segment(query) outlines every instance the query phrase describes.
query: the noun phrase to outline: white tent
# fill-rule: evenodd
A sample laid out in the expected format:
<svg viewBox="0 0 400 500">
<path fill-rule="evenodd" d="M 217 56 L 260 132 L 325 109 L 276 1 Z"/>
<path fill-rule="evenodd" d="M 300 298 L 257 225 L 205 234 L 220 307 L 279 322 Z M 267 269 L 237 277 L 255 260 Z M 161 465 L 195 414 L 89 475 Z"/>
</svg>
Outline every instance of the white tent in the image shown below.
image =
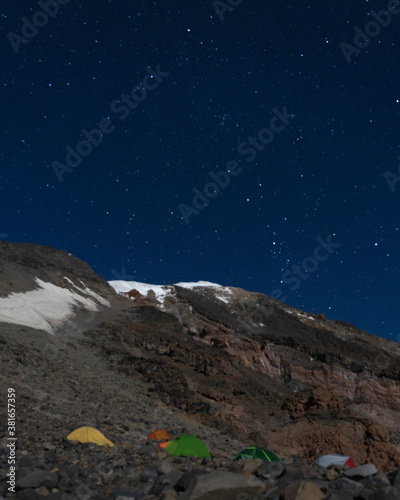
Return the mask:
<svg viewBox="0 0 400 500">
<path fill-rule="evenodd" d="M 356 467 L 351 457 L 338 454 L 326 454 L 328 455 L 323 455 L 318 458 L 314 463 L 317 465 L 324 467 L 328 467 L 330 465 L 336 465 L 342 467 L 347 466 L 352 467 Z"/>
</svg>

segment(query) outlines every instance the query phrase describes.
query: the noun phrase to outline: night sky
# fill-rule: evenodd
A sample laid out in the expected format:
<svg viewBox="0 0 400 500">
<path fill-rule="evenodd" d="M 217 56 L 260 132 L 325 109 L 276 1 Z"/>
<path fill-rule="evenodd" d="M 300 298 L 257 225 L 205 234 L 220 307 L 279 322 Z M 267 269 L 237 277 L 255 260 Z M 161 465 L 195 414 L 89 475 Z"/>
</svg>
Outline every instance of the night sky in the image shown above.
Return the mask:
<svg viewBox="0 0 400 500">
<path fill-rule="evenodd" d="M 66 250 L 82 259 L 107 280 L 124 279 L 157 284 L 203 280 L 265 293 L 306 311 L 325 313 L 328 318 L 345 320 L 376 335 L 400 342 L 400 228 L 400 0 L 307 1 L 247 0 L 158 1 L 144 0 L 49 1 L 3 0 L 1 7 L 1 153 L 1 239 L 40 244 Z"/>
</svg>

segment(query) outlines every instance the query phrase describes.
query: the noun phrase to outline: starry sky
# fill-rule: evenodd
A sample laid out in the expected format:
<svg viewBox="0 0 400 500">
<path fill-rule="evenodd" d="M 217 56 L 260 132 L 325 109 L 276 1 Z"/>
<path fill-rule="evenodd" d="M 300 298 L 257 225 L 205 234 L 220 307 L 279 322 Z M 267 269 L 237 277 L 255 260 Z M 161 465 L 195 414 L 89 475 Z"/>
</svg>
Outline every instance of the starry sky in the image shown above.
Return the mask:
<svg viewBox="0 0 400 500">
<path fill-rule="evenodd" d="M 200 2 L 136 0 L 59 1 L 5 0 L 1 3 L 0 82 L 2 100 L 0 138 L 1 239 L 40 244 L 66 250 L 82 259 L 107 280 L 122 279 L 158 284 L 203 280 L 265 293 L 306 311 L 326 314 L 327 318 L 345 320 L 376 335 L 400 342 L 400 270 L 400 126 L 400 3 L 396 0 L 310 1 L 204 0 Z"/>
</svg>

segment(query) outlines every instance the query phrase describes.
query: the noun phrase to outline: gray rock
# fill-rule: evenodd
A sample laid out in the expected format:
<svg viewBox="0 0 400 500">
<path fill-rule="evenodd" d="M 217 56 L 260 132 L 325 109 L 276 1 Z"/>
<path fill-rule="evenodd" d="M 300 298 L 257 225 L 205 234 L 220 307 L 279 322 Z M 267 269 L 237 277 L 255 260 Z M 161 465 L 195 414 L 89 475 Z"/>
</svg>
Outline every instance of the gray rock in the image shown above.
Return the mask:
<svg viewBox="0 0 400 500">
<path fill-rule="evenodd" d="M 75 493 L 77 500 L 88 500 L 92 497 L 92 492 L 91 488 L 87 485 L 83 483 L 80 483 L 75 489 L 74 493 Z"/>
<path fill-rule="evenodd" d="M 56 448 L 57 447 L 53 444 L 49 442 L 44 442 L 43 445 L 42 445 L 45 450 L 54 451 Z"/>
<path fill-rule="evenodd" d="M 158 477 L 158 473 L 155 469 L 151 468 L 153 467 L 145 466 L 140 476 L 140 481 L 143 482 L 154 482 Z"/>
<path fill-rule="evenodd" d="M 396 486 L 400 486 L 400 470 L 395 470 L 397 471 L 391 472 L 388 476 L 388 477 L 392 485 Z"/>
<path fill-rule="evenodd" d="M 372 478 L 375 484 L 375 482 L 378 483 L 378 481 L 380 485 L 390 485 L 391 483 L 391 482 L 387 475 L 382 473 L 378 473 Z"/>
<path fill-rule="evenodd" d="M 128 474 L 124 475 L 121 470 L 120 472 L 113 472 L 109 475 L 104 475 L 103 484 L 108 486 L 110 488 L 125 482 L 125 478 L 128 477 Z"/>
<path fill-rule="evenodd" d="M 57 485 L 59 489 L 66 489 L 66 487 L 72 484 L 74 480 L 78 477 L 79 473 L 79 469 L 76 466 L 72 465 L 68 465 L 63 467 L 57 472 L 59 472 L 59 476 L 60 478 Z"/>
<path fill-rule="evenodd" d="M 360 480 L 360 482 L 363 486 L 363 487 L 367 489 L 371 489 L 373 491 L 380 490 L 384 490 L 390 483 L 389 479 L 383 474 L 377 474 L 373 476 L 369 476 Z"/>
<path fill-rule="evenodd" d="M 373 492 L 371 489 L 363 489 L 359 494 L 357 500 L 369 500 Z"/>
<path fill-rule="evenodd" d="M 203 475 L 208 474 L 208 472 L 202 469 L 194 469 L 189 472 L 183 475 L 183 476 L 179 481 L 176 486 L 177 491 L 186 491 L 196 478 Z"/>
<path fill-rule="evenodd" d="M 38 464 L 38 461 L 33 459 L 31 456 L 25 455 L 19 461 L 19 467 L 20 471 L 22 468 L 28 467 L 40 467 L 40 464 Z"/>
<path fill-rule="evenodd" d="M 174 471 L 175 469 L 175 468 L 171 461 L 167 460 L 163 460 L 159 466 L 158 468 L 159 472 L 163 474 L 167 474 Z"/>
<path fill-rule="evenodd" d="M 162 484 L 169 485 L 174 487 L 182 477 L 182 473 L 176 470 L 174 470 L 169 473 L 163 475 L 159 477 L 158 482 Z"/>
<path fill-rule="evenodd" d="M 160 495 L 164 491 L 170 490 L 175 487 L 182 477 L 182 473 L 176 470 L 171 471 L 173 472 L 159 476 L 156 483 L 152 489 L 151 489 L 150 493 L 156 495 Z"/>
<path fill-rule="evenodd" d="M 84 482 L 90 488 L 95 488 L 96 486 L 102 479 L 100 475 L 97 471 L 93 471 L 87 475 Z"/>
<path fill-rule="evenodd" d="M 148 445 L 143 445 L 138 449 L 137 453 L 140 455 L 144 455 L 149 457 L 153 457 L 157 452 L 157 446 L 153 444 L 146 444 Z"/>
<path fill-rule="evenodd" d="M 324 500 L 352 500 L 355 498 L 349 494 L 344 494 L 336 492 L 330 492 L 325 494 Z"/>
<path fill-rule="evenodd" d="M 284 476 L 286 480 L 294 482 L 295 481 L 299 481 L 308 479 L 311 477 L 315 477 L 316 473 L 315 468 L 308 464 L 298 461 L 286 466 L 285 472 Z"/>
<path fill-rule="evenodd" d="M 354 478 L 355 479 L 362 478 L 374 475 L 378 472 L 374 464 L 365 464 L 355 468 L 351 468 L 343 472 L 346 477 Z"/>
<path fill-rule="evenodd" d="M 276 479 L 280 477 L 285 472 L 286 466 L 281 462 L 264 462 L 258 469 L 256 472 L 256 476 L 260 477 L 264 479 Z"/>
<path fill-rule="evenodd" d="M 343 468 L 339 471 L 337 467 L 331 467 L 327 468 L 318 467 L 318 472 L 316 472 L 316 476 L 317 475 L 325 480 L 330 481 L 336 480 L 339 477 L 343 474 Z"/>
<path fill-rule="evenodd" d="M 33 488 L 25 488 L 25 489 L 19 492 L 18 491 L 17 498 L 19 500 L 43 500 L 44 497 L 38 493 L 37 494 Z"/>
<path fill-rule="evenodd" d="M 358 482 L 344 477 L 338 479 L 333 482 L 327 482 L 326 485 L 327 492 L 331 493 L 332 495 L 335 494 L 340 498 L 344 500 L 348 498 L 352 500 L 354 496 L 363 490 L 364 486 Z"/>
<path fill-rule="evenodd" d="M 174 490 L 168 490 L 164 492 L 163 492 L 160 497 L 160 500 L 177 500 L 178 496 L 177 492 Z"/>
<path fill-rule="evenodd" d="M 143 497 L 143 493 L 139 493 L 138 491 L 131 491 L 125 490 L 127 491 L 120 490 L 119 492 L 115 492 L 115 495 L 114 500 L 136 500 Z"/>
<path fill-rule="evenodd" d="M 40 470 L 29 473 L 17 481 L 17 487 L 21 489 L 26 488 L 37 488 L 41 486 L 45 486 L 49 489 L 53 488 L 57 484 L 58 478 L 58 474 L 54 472 L 44 471 Z"/>
<path fill-rule="evenodd" d="M 67 494 L 63 492 L 55 492 L 57 493 L 52 493 L 45 497 L 45 500 L 75 500 L 75 498 L 74 496 L 70 496 Z"/>
<path fill-rule="evenodd" d="M 205 475 L 200 475 L 193 480 L 186 492 L 179 497 L 179 500 L 230 500 L 233 498 L 240 498 L 240 495 L 247 495 L 252 498 L 264 490 L 263 482 L 253 477 L 249 478 L 231 472 L 215 471 Z"/>
<path fill-rule="evenodd" d="M 35 492 L 43 496 L 47 496 L 51 493 L 50 492 L 45 486 L 41 486 L 41 487 L 35 489 Z"/>
<path fill-rule="evenodd" d="M 400 489 L 391 487 L 392 486 L 389 486 L 385 488 L 375 492 L 370 496 L 368 500 L 399 500 L 400 496 Z"/>
</svg>

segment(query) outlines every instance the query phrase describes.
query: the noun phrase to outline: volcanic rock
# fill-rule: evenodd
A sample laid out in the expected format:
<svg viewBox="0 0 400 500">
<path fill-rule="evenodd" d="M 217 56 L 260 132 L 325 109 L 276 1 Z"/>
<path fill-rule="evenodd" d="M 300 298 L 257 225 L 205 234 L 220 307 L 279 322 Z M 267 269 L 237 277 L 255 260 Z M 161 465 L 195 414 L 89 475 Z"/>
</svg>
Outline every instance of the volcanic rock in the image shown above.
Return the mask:
<svg viewBox="0 0 400 500">
<path fill-rule="evenodd" d="M 36 245 L 2 242 L 0 248 L 0 383 L 4 404 L 8 387 L 16 393 L 17 489 L 15 494 L 7 489 L 8 426 L 0 423 L 0 495 L 8 499 L 41 498 L 69 500 L 124 497 L 177 499 L 186 498 L 224 498 L 217 495 L 259 495 L 267 500 L 278 500 L 281 495 L 329 495 L 333 499 L 358 495 L 358 500 L 379 495 L 400 497 L 399 471 L 400 467 L 400 345 L 373 336 L 349 324 L 291 308 L 263 294 L 207 283 L 158 286 L 128 283 L 125 289 L 138 291 L 125 297 L 82 261 L 64 251 Z M 189 457 L 170 457 L 147 437 L 156 428 L 166 428 L 172 437 L 190 433 L 202 439 L 211 452 L 211 461 Z M 373 464 L 354 477 L 340 467 L 327 469 L 310 465 L 320 454 L 337 453 L 352 457 L 356 465 Z M 112 448 L 71 442 L 65 436 L 80 426 L 94 426 L 116 445 Z M 268 448 L 282 459 L 282 463 L 232 462 L 232 456 L 251 445 Z M 38 297 L 51 297 L 51 307 Z"/>
</svg>

